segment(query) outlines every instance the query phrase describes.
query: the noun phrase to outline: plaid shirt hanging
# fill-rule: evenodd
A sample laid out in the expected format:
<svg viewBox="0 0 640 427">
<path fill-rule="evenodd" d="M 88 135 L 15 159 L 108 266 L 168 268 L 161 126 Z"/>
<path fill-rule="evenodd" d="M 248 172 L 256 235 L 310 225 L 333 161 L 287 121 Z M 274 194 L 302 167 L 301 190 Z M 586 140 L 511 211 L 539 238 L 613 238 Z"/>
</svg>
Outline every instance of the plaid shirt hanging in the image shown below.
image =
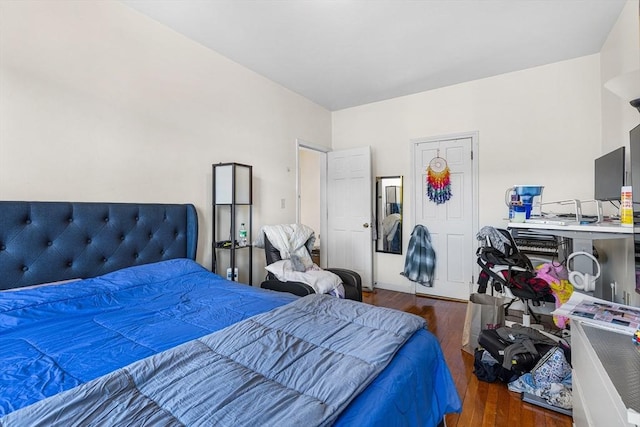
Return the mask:
<svg viewBox="0 0 640 427">
<path fill-rule="evenodd" d="M 407 250 L 404 271 L 399 273 L 414 282 L 416 282 L 424 286 L 433 287 L 435 275 L 436 259 L 436 254 L 431 242 L 430 234 L 426 226 L 418 224 L 413 228 Z"/>
</svg>

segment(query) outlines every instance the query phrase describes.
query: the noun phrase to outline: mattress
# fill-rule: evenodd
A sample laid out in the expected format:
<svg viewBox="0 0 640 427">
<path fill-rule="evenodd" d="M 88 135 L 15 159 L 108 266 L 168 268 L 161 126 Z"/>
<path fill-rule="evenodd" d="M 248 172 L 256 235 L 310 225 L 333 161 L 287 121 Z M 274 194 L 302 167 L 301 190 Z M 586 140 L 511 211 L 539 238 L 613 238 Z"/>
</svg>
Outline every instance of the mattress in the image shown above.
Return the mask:
<svg viewBox="0 0 640 427">
<path fill-rule="evenodd" d="M 297 297 L 284 293 L 267 291 L 228 281 L 208 271 L 193 261 L 179 259 L 119 270 L 96 278 L 52 286 L 0 293 L 0 383 L 2 387 L 0 398 L 0 415 L 4 415 L 66 390 L 72 389 L 137 361 L 199 338 L 256 315 L 264 313 L 294 301 Z M 460 412 L 460 402 L 437 339 L 424 328 L 412 335 L 387 366 L 346 408 L 335 421 L 335 425 L 436 425 L 446 412 Z"/>
</svg>

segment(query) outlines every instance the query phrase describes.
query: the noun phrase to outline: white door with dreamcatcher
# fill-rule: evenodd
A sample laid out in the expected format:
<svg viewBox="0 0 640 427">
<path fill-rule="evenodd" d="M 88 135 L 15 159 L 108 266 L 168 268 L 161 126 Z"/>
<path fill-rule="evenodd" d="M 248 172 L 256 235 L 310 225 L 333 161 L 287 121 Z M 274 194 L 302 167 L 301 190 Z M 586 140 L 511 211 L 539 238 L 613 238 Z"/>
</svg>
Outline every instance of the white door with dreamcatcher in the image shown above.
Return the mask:
<svg viewBox="0 0 640 427">
<path fill-rule="evenodd" d="M 478 229 L 477 170 L 477 161 L 472 154 L 477 151 L 477 132 L 446 137 L 412 140 L 413 148 L 413 187 L 412 196 L 413 226 L 420 224 L 428 228 L 431 238 L 431 242 L 436 254 L 435 274 L 432 287 L 416 283 L 416 294 L 464 300 L 468 300 L 477 276 L 475 251 L 477 246 L 475 235 Z"/>
</svg>

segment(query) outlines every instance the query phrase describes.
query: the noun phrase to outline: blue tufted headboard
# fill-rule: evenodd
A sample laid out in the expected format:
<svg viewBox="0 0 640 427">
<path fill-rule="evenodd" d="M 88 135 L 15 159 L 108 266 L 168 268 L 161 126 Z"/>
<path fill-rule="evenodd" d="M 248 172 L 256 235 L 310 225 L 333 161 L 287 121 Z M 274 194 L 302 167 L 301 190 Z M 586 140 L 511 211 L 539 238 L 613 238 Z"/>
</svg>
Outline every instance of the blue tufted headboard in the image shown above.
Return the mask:
<svg viewBox="0 0 640 427">
<path fill-rule="evenodd" d="M 0 201 L 0 290 L 70 279 L 93 277 L 126 267 L 176 258 L 196 258 L 198 226 L 196 208 L 190 204 L 143 204 L 121 203 L 57 202 Z"/>
</svg>

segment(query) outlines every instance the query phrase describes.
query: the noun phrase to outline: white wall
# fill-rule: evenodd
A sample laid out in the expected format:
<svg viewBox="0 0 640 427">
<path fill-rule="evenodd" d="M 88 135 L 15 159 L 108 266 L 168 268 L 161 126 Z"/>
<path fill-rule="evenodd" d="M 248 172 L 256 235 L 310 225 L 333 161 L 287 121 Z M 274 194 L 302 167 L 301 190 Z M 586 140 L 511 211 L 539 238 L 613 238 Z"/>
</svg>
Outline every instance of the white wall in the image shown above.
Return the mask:
<svg viewBox="0 0 640 427">
<path fill-rule="evenodd" d="M 640 69 L 640 2 L 636 0 L 629 0 L 604 44 L 601 51 L 602 115 L 602 155 L 623 145 L 629 148 L 629 131 L 640 123 L 640 113 L 628 103 L 604 88 L 604 84 L 609 80 L 621 74 Z M 606 240 L 593 242 L 599 253 L 602 266 L 602 281 L 608 296 L 607 287 L 612 281 L 618 284 L 616 299 L 619 302 L 626 302 L 640 307 L 640 295 L 635 292 L 634 257 L 633 241 L 629 238 L 622 241 Z M 629 170 L 629 156 L 627 151 L 627 170 Z M 609 212 L 616 211 L 611 206 L 607 206 Z"/>
<path fill-rule="evenodd" d="M 300 138 L 330 147 L 331 117 L 328 111 L 147 18 L 118 2 L 59 1 L 52 2 L 0 2 L 0 199 L 195 203 L 200 218 L 199 261 L 209 267 L 211 252 L 211 163 L 235 161 L 254 165 L 254 236 L 262 224 L 295 222 L 295 139 Z M 254 251 L 254 283 L 264 277 L 262 250 Z M 285 210 L 279 206 L 282 198 L 287 201 Z"/>
<path fill-rule="evenodd" d="M 604 84 L 609 80 L 617 76 L 631 71 L 640 69 L 640 2 L 636 0 L 628 0 L 620 16 L 605 42 L 601 51 L 602 103 L 602 154 L 606 153 L 623 145 L 629 148 L 629 131 L 640 122 L 640 113 L 627 102 L 604 88 Z"/>
<path fill-rule="evenodd" d="M 479 132 L 479 225 L 504 226 L 507 212 L 504 203 L 504 192 L 507 187 L 519 183 L 533 183 L 545 185 L 544 200 L 548 201 L 575 198 L 593 198 L 593 159 L 600 154 L 601 123 L 600 104 L 600 62 L 597 54 L 566 61 L 339 111 L 333 113 L 333 149 L 343 149 L 365 145 L 372 146 L 374 176 L 405 175 L 404 195 L 412 194 L 410 139 L 475 131 Z M 406 249 L 413 224 L 407 222 L 403 231 L 403 255 L 374 254 L 375 281 L 391 284 L 393 288 L 412 292 L 413 284 L 398 274 L 403 270 Z M 405 197 L 405 218 L 411 218 L 411 199 Z"/>
</svg>

